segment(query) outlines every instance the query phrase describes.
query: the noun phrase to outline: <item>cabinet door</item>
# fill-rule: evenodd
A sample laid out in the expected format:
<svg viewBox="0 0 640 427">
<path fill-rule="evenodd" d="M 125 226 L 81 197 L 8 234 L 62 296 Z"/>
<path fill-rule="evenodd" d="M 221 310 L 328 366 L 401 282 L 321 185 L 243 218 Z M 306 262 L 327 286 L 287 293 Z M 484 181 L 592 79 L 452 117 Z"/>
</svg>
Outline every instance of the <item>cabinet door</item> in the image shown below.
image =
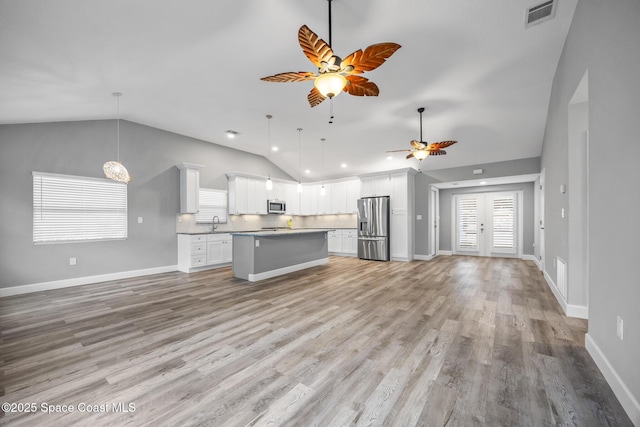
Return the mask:
<svg viewBox="0 0 640 427">
<path fill-rule="evenodd" d="M 389 175 L 380 175 L 374 177 L 375 187 L 375 196 L 389 196 L 391 193 L 390 182 Z"/>
<path fill-rule="evenodd" d="M 347 181 L 346 188 L 346 213 L 357 213 L 357 201 L 359 198 L 359 190 L 360 184 L 358 180 Z"/>
<path fill-rule="evenodd" d="M 390 177 L 390 185 L 391 189 L 390 196 L 390 209 L 406 209 L 408 205 L 408 177 L 406 173 L 401 173 L 399 174 L 392 174 Z"/>
<path fill-rule="evenodd" d="M 229 179 L 229 214 L 246 214 L 248 209 L 247 204 L 248 196 L 247 177 L 237 176 Z"/>
<path fill-rule="evenodd" d="M 184 168 L 180 170 L 180 209 L 181 213 L 197 213 L 199 208 L 199 169 Z"/>
<path fill-rule="evenodd" d="M 290 215 L 300 215 L 301 211 L 300 206 L 300 194 L 297 190 L 297 184 L 286 184 L 286 195 L 285 199 L 286 205 L 286 213 Z"/>
<path fill-rule="evenodd" d="M 300 210 L 302 215 L 311 215 L 311 187 L 313 186 L 307 185 L 303 185 L 303 190 L 300 196 L 300 205 L 301 203 Z"/>
<path fill-rule="evenodd" d="M 325 193 L 324 197 L 322 194 L 322 190 L 323 184 L 319 184 L 318 187 L 318 191 L 317 214 L 322 215 L 331 214 L 331 200 L 332 188 L 330 184 L 324 184 Z"/>
<path fill-rule="evenodd" d="M 331 184 L 331 206 L 330 213 L 335 214 L 343 214 L 348 213 L 347 208 L 347 182 L 339 182 Z"/>
<path fill-rule="evenodd" d="M 206 265 L 213 265 L 218 264 L 224 262 L 223 251 L 223 241 L 213 241 L 207 242 L 207 252 L 206 261 L 207 259 Z"/>
<path fill-rule="evenodd" d="M 230 235 L 228 239 L 223 241 L 222 244 L 222 261 L 226 263 L 231 262 L 232 262 L 232 257 L 233 253 L 232 246 L 232 238 Z"/>
<path fill-rule="evenodd" d="M 318 207 L 319 187 L 318 185 L 313 185 L 309 186 L 310 207 L 309 214 L 312 215 L 318 215 L 319 213 Z"/>
<path fill-rule="evenodd" d="M 372 197 L 376 195 L 375 192 L 375 181 L 374 177 L 364 177 L 366 178 L 361 178 L 360 183 L 361 183 L 360 190 L 361 197 Z"/>
<path fill-rule="evenodd" d="M 328 252 L 338 253 L 342 252 L 342 237 L 341 230 L 337 230 L 333 231 L 328 231 Z"/>
<path fill-rule="evenodd" d="M 357 254 L 357 234 L 356 230 L 342 230 L 342 252 L 346 254 Z"/>
<path fill-rule="evenodd" d="M 266 180 L 262 180 L 253 178 L 248 178 L 247 205 L 247 213 L 252 214 L 267 214 L 267 199 Z"/>
<path fill-rule="evenodd" d="M 271 200 L 276 199 L 274 200 L 286 201 L 286 193 L 285 184 L 280 182 L 274 182 L 273 184 L 273 188 L 271 191 L 267 191 L 267 199 Z M 265 189 L 266 187 L 266 182 L 265 184 Z"/>
</svg>

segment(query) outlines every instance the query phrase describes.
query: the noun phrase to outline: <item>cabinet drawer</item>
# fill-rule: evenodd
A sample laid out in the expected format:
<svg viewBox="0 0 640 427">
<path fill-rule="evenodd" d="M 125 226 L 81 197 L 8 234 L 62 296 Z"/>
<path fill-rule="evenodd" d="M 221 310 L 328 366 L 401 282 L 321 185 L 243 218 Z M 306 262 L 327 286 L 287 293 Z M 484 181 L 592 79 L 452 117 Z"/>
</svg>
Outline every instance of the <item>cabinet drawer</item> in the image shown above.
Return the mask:
<svg viewBox="0 0 640 427">
<path fill-rule="evenodd" d="M 208 234 L 207 236 L 207 240 L 208 242 L 217 241 L 229 241 L 233 240 L 231 234 L 225 233 L 221 233 L 223 234 Z"/>
<path fill-rule="evenodd" d="M 192 244 L 193 243 L 205 242 L 206 240 L 206 235 L 192 235 L 190 240 Z"/>
<path fill-rule="evenodd" d="M 191 267 L 198 267 L 205 266 L 206 264 L 206 257 L 203 253 L 203 255 L 192 256 L 191 259 Z"/>
<path fill-rule="evenodd" d="M 204 243 L 192 243 L 191 248 L 191 254 L 194 255 L 205 254 L 206 252 L 206 243 L 202 242 Z"/>
</svg>

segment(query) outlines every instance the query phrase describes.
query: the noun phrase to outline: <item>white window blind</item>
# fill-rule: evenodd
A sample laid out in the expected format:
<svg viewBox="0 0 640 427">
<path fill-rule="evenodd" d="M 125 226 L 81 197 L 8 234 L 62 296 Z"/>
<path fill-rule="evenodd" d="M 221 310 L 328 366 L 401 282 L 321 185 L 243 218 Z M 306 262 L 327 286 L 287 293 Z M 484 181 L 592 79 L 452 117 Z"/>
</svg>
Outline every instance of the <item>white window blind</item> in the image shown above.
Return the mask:
<svg viewBox="0 0 640 427">
<path fill-rule="evenodd" d="M 458 239 L 457 244 L 459 250 L 477 250 L 478 246 L 478 211 L 477 200 L 474 198 L 465 199 L 461 198 L 457 202 L 457 207 L 458 231 L 457 235 Z"/>
<path fill-rule="evenodd" d="M 127 185 L 116 181 L 97 178 L 41 173 L 33 171 L 33 243 L 71 242 L 122 239 L 127 239 Z"/>
<path fill-rule="evenodd" d="M 212 223 L 214 215 L 219 218 L 220 223 L 227 223 L 227 214 L 228 210 L 227 205 L 227 191 L 214 189 L 200 188 L 199 193 L 199 209 L 195 217 L 197 222 L 201 222 Z"/>
<path fill-rule="evenodd" d="M 493 247 L 501 249 L 515 249 L 515 200 L 513 196 L 505 196 L 503 197 L 495 197 L 493 200 Z"/>
</svg>

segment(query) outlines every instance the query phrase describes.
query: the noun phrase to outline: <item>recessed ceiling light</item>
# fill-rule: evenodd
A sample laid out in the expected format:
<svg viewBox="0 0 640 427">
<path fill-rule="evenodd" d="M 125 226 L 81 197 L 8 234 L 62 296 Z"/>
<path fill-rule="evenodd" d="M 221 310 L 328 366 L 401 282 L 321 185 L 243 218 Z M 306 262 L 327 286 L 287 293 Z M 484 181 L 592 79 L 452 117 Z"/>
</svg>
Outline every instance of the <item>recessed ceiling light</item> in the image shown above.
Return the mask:
<svg viewBox="0 0 640 427">
<path fill-rule="evenodd" d="M 310 172 L 309 168 L 308 170 L 307 168 L 304 172 L 307 174 L 311 173 Z"/>
<path fill-rule="evenodd" d="M 228 138 L 231 139 L 235 138 L 236 135 L 238 135 L 238 132 L 233 130 L 227 130 L 226 133 Z"/>
<path fill-rule="evenodd" d="M 342 163 L 341 166 L 342 168 L 346 168 L 347 166 L 347 164 L 346 163 Z"/>
<path fill-rule="evenodd" d="M 455 182 L 451 184 L 454 186 L 457 186 L 458 184 L 459 183 Z"/>
<path fill-rule="evenodd" d="M 480 185 L 485 185 L 488 183 L 486 181 L 482 181 L 481 180 Z"/>
<path fill-rule="evenodd" d="M 386 159 L 389 160 L 393 160 L 393 157 L 391 156 L 387 156 Z"/>
<path fill-rule="evenodd" d="M 278 150 L 278 148 L 279 147 L 276 146 L 272 147 L 272 151 L 275 152 L 279 151 Z"/>
</svg>

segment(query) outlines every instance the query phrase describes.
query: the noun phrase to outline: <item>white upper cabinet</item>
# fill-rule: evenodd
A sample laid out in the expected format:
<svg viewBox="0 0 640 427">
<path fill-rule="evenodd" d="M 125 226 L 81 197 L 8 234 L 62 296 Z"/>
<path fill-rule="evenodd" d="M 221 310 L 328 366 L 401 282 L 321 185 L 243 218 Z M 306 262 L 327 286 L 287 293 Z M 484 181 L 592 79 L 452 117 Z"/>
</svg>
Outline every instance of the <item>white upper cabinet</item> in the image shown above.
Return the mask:
<svg viewBox="0 0 640 427">
<path fill-rule="evenodd" d="M 381 175 L 369 176 L 361 178 L 361 197 L 390 196 L 391 192 L 390 179 L 388 174 L 383 174 Z"/>
<path fill-rule="evenodd" d="M 321 184 L 317 186 L 317 208 L 316 213 L 319 215 L 332 214 L 331 206 L 331 202 L 332 186 L 329 184 Z M 325 195 L 321 195 L 323 185 L 325 190 Z"/>
<path fill-rule="evenodd" d="M 199 169 L 204 166 L 196 164 L 183 162 L 177 165 L 180 170 L 180 213 L 197 213 L 199 208 Z"/>
<path fill-rule="evenodd" d="M 297 190 L 297 184 L 285 184 L 285 198 L 283 199 L 286 203 L 286 213 L 290 215 L 301 215 L 301 194 Z"/>
<path fill-rule="evenodd" d="M 352 214 L 357 212 L 357 201 L 360 197 L 360 183 L 358 179 L 352 180 L 346 182 L 346 202 L 347 204 L 346 209 L 346 213 Z"/>
<path fill-rule="evenodd" d="M 331 184 L 331 214 L 343 214 L 347 213 L 347 182 L 337 182 Z"/>
</svg>

